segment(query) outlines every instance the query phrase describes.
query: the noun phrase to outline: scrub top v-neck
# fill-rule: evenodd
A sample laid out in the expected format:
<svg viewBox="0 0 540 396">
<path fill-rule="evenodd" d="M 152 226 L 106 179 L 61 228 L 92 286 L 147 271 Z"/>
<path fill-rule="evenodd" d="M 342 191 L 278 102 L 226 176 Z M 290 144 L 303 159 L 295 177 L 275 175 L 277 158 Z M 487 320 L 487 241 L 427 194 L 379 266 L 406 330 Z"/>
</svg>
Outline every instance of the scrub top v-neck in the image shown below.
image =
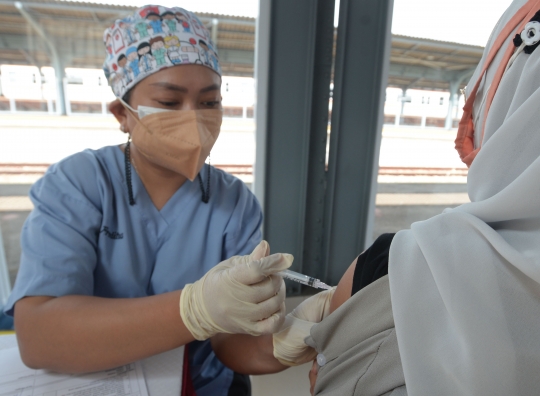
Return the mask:
<svg viewBox="0 0 540 396">
<path fill-rule="evenodd" d="M 240 180 L 218 169 L 211 168 L 210 201 L 206 204 L 202 202 L 199 183 L 187 181 L 180 187 L 159 212 L 154 205 L 136 172 L 132 172 L 133 193 L 136 204 L 130 207 L 124 171 L 124 155 L 118 146 L 109 146 L 98 150 L 85 150 L 51 166 L 45 175 L 31 189 L 30 196 L 35 207 L 25 223 L 21 236 L 22 254 L 20 268 L 14 288 L 5 308 L 7 314 L 13 315 L 13 305 L 24 296 L 43 296 L 90 295 L 111 298 L 143 297 L 177 290 L 199 279 L 210 269 L 221 261 L 232 256 L 249 254 L 261 239 L 262 212 L 254 196 Z M 209 342 L 195 342 L 189 347 L 191 371 L 198 396 L 211 395 L 226 395 L 233 373 L 219 362 L 213 353 Z M 204 181 L 211 166 L 206 165 L 201 172 Z"/>
</svg>

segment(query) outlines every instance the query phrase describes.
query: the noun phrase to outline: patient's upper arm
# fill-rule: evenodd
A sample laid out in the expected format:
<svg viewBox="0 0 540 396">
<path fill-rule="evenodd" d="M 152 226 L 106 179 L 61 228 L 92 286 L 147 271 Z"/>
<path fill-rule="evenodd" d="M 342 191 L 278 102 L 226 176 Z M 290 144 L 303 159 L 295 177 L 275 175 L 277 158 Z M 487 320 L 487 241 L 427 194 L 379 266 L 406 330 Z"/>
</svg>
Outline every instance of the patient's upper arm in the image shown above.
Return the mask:
<svg viewBox="0 0 540 396">
<path fill-rule="evenodd" d="M 332 298 L 330 306 L 330 313 L 331 313 L 341 306 L 341 305 L 351 297 L 354 273 L 355 272 L 357 259 L 356 258 L 344 274 L 341 279 Z"/>
</svg>

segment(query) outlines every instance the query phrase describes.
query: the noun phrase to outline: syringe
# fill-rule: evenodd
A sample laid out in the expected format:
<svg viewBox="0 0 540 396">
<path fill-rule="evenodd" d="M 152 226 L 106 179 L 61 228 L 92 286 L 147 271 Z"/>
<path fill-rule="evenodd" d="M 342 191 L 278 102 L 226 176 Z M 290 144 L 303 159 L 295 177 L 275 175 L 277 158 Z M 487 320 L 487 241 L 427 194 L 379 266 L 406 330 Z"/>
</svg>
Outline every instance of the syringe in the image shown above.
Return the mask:
<svg viewBox="0 0 540 396">
<path fill-rule="evenodd" d="M 318 279 L 296 272 L 287 270 L 277 273 L 284 278 L 315 288 L 324 289 L 328 290 L 333 288 L 332 287 L 322 282 Z"/>
</svg>

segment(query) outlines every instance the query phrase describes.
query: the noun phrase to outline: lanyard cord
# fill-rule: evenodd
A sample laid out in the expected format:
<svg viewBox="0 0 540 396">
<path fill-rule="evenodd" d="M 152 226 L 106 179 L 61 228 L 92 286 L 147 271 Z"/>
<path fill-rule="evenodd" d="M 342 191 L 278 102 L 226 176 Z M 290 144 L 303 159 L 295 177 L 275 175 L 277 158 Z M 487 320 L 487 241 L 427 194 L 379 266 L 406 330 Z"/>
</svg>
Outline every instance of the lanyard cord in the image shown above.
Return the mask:
<svg viewBox="0 0 540 396">
<path fill-rule="evenodd" d="M 124 150 L 125 174 L 128 191 L 129 202 L 130 206 L 135 205 L 132 183 L 132 174 L 130 157 L 130 149 L 131 137 L 129 137 Z M 205 190 L 202 178 L 200 174 L 198 174 L 198 178 L 200 187 L 202 194 L 202 202 L 206 204 L 209 202 L 210 194 L 210 180 L 211 166 L 208 166 L 207 178 L 206 182 L 207 186 Z"/>
<path fill-rule="evenodd" d="M 207 182 L 206 192 L 203 183 L 202 177 L 201 176 L 199 172 L 198 177 L 200 187 L 202 194 L 202 202 L 206 204 L 209 202 L 210 194 L 210 180 L 211 166 L 208 166 L 207 177 L 206 183 Z"/>
<path fill-rule="evenodd" d="M 130 153 L 130 149 L 131 137 L 129 137 L 124 150 L 125 173 L 127 186 L 128 190 L 129 203 L 131 207 L 132 206 L 135 205 L 135 200 L 134 200 L 132 184 L 131 170 Z"/>
</svg>

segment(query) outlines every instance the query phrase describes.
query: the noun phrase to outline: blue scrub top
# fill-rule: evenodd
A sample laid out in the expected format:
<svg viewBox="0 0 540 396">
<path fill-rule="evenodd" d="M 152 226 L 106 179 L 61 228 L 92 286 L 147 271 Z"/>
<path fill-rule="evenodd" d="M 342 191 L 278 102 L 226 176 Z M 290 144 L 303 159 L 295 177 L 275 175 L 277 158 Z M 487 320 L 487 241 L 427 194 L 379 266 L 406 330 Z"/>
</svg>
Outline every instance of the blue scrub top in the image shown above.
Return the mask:
<svg viewBox="0 0 540 396">
<path fill-rule="evenodd" d="M 156 209 L 134 168 L 132 174 L 133 191 L 136 205 L 129 205 L 124 166 L 124 154 L 118 146 L 110 146 L 97 150 L 87 150 L 69 157 L 50 167 L 46 174 L 31 188 L 30 195 L 35 207 L 24 225 L 21 237 L 22 254 L 19 272 L 11 295 L 5 308 L 6 314 L 13 315 L 14 303 L 26 296 L 50 296 L 83 295 L 111 298 L 143 297 L 181 289 L 187 284 L 197 280 L 218 263 L 232 256 L 249 254 L 261 240 L 262 212 L 257 200 L 241 180 L 206 164 L 200 173 L 206 185 L 206 173 L 211 169 L 210 199 L 207 205 L 201 201 L 201 192 L 198 180 L 185 182 L 160 211 Z M 222 365 L 215 356 L 208 341 L 190 343 L 190 368 L 197 395 L 227 395 L 234 373 Z"/>
</svg>

